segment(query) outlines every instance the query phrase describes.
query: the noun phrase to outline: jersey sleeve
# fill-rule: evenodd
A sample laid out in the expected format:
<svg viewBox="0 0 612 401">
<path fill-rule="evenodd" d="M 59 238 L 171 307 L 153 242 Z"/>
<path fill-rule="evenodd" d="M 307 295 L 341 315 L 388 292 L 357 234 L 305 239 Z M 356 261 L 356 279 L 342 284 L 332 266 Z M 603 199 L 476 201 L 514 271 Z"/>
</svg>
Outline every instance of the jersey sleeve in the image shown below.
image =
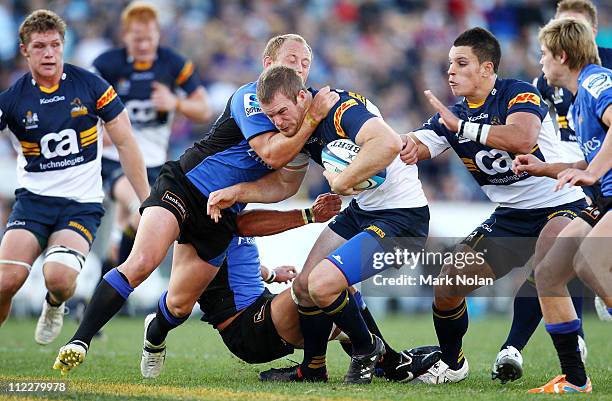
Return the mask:
<svg viewBox="0 0 612 401">
<path fill-rule="evenodd" d="M 278 132 L 278 130 L 266 115 L 262 111 L 254 91 L 244 90 L 246 91 L 239 90 L 233 94 L 230 106 L 231 114 L 246 140 L 248 141 L 258 135 L 268 132 Z"/>
<path fill-rule="evenodd" d="M 115 118 L 124 110 L 124 106 L 113 87 L 106 81 L 104 79 L 92 74 L 92 80 L 96 102 L 95 103 L 95 114 L 99 116 L 104 122 L 109 122 Z"/>
<path fill-rule="evenodd" d="M 189 95 L 194 92 L 201 83 L 192 61 L 187 59 L 176 53 L 172 52 L 169 54 L 172 59 L 173 73 L 175 81 L 175 85 L 181 88 Z"/>
<path fill-rule="evenodd" d="M 373 114 L 365 105 L 365 104 L 353 98 L 345 99 L 341 99 L 332 109 L 326 118 L 332 118 L 336 134 L 342 138 L 349 138 L 354 142 L 356 142 L 356 137 L 365 122 L 372 118 L 377 117 L 377 115 Z"/>
<path fill-rule="evenodd" d="M 581 85 L 595 101 L 595 114 L 601 119 L 607 108 L 612 105 L 612 72 L 602 71 L 589 76 L 583 81 Z"/>
<path fill-rule="evenodd" d="M 419 141 L 428 147 L 432 159 L 437 156 L 449 148 L 451 147 L 446 136 L 449 132 L 444 126 L 439 123 L 440 114 L 436 114 L 427 121 L 422 127 L 412 133 L 419 139 Z"/>
<path fill-rule="evenodd" d="M 520 81 L 517 81 L 509 88 L 506 95 L 507 107 L 507 115 L 517 112 L 527 112 L 537 115 L 542 121 L 548 112 L 548 108 L 542 98 L 539 91 L 532 85 L 528 83 Z"/>
<path fill-rule="evenodd" d="M 4 92 L 0 94 L 0 133 L 1 133 L 6 129 L 8 124 L 7 121 L 7 117 L 5 113 L 7 112 L 8 106 L 8 105 L 6 101 L 6 93 Z"/>
</svg>

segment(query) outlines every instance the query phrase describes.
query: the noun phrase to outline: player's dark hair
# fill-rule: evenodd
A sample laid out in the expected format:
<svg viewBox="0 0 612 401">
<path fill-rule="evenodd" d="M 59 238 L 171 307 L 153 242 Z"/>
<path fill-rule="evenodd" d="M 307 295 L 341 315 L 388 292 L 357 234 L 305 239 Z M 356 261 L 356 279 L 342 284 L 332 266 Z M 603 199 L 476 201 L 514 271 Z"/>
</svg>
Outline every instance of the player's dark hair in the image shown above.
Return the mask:
<svg viewBox="0 0 612 401">
<path fill-rule="evenodd" d="M 477 27 L 465 31 L 456 38 L 453 44 L 454 47 L 465 46 L 471 47 L 479 62 L 480 63 L 489 61 L 493 63 L 494 72 L 497 73 L 501 58 L 501 48 L 499 43 L 495 36 L 487 30 L 481 27 Z"/>
<path fill-rule="evenodd" d="M 62 18 L 52 11 L 44 9 L 39 9 L 28 15 L 19 28 L 19 34 L 20 42 L 25 45 L 29 43 L 32 33 L 43 33 L 51 31 L 56 31 L 60 34 L 62 41 L 64 40 L 66 25 Z"/>
<path fill-rule="evenodd" d="M 265 104 L 269 104 L 277 93 L 280 92 L 295 104 L 297 103 L 297 96 L 301 90 L 307 90 L 301 78 L 296 71 L 288 67 L 282 66 L 275 66 L 267 69 L 261 74 L 257 82 L 257 89 L 256 93 L 259 102 Z"/>
</svg>

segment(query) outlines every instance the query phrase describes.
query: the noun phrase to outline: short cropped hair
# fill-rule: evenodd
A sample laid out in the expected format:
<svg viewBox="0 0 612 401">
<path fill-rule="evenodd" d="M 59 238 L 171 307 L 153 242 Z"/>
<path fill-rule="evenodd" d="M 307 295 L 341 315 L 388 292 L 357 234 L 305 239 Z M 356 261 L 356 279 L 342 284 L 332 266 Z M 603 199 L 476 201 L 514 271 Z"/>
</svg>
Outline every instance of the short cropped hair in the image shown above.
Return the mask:
<svg viewBox="0 0 612 401">
<path fill-rule="evenodd" d="M 158 13 L 156 8 L 151 4 L 140 1 L 136 1 L 131 3 L 122 11 L 121 16 L 121 23 L 124 30 L 128 29 L 130 24 L 135 21 L 147 23 L 151 21 L 155 21 L 159 26 Z"/>
<path fill-rule="evenodd" d="M 270 104 L 276 94 L 280 92 L 295 104 L 297 103 L 297 96 L 301 90 L 307 90 L 301 78 L 296 71 L 291 68 L 283 66 L 275 66 L 267 69 L 261 74 L 257 82 L 257 89 L 256 93 L 259 102 L 265 104 Z"/>
<path fill-rule="evenodd" d="M 269 57 L 276 62 L 279 50 L 286 41 L 291 40 L 296 41 L 303 44 L 308 50 L 310 54 L 312 61 L 313 55 L 312 49 L 305 39 L 301 36 L 297 34 L 286 34 L 282 35 L 279 35 L 272 38 L 268 41 L 266 45 L 263 53 L 263 57 Z"/>
<path fill-rule="evenodd" d="M 456 47 L 463 46 L 471 47 L 479 62 L 480 63 L 489 61 L 493 63 L 494 72 L 497 73 L 501 59 L 501 50 L 499 42 L 492 33 L 485 29 L 480 27 L 476 27 L 465 31 L 458 36 L 452 45 Z"/>
<path fill-rule="evenodd" d="M 560 56 L 565 51 L 567 58 L 567 66 L 572 70 L 578 70 L 589 64 L 596 64 L 601 65 L 597 47 L 595 43 L 592 30 L 585 22 L 570 18 L 566 19 L 559 19 L 550 21 L 547 25 L 540 29 L 538 37 L 540 44 L 547 48 L 555 56 Z"/>
<path fill-rule="evenodd" d="M 585 16 L 592 26 L 596 28 L 597 26 L 597 10 L 590 0 L 562 0 L 557 4 L 556 17 L 558 19 L 559 14 L 563 12 L 572 12 L 579 13 Z"/>
<path fill-rule="evenodd" d="M 59 33 L 62 41 L 64 41 L 66 28 L 66 24 L 62 18 L 52 11 L 44 9 L 40 9 L 29 14 L 19 27 L 19 37 L 22 44 L 27 45 L 30 41 L 32 33 L 42 33 L 50 31 L 55 31 Z"/>
</svg>

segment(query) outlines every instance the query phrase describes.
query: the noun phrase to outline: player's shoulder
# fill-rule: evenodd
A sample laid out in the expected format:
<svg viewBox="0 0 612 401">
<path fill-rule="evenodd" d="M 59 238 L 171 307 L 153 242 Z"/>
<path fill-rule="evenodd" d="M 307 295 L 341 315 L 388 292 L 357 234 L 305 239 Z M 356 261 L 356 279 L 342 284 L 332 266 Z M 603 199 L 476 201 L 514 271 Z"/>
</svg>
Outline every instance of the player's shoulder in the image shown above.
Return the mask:
<svg viewBox="0 0 612 401">
<path fill-rule="evenodd" d="M 82 80 L 90 83 L 94 82 L 95 83 L 100 82 L 101 78 L 93 72 L 86 69 L 69 63 L 64 63 L 64 72 L 66 79 L 75 80 Z"/>
<path fill-rule="evenodd" d="M 600 47 L 598 47 L 598 52 L 600 57 L 601 63 L 602 66 L 606 68 L 612 69 L 612 48 Z"/>
<path fill-rule="evenodd" d="M 236 90 L 232 96 L 230 108 L 231 108 L 231 114 L 234 116 L 246 115 L 246 117 L 250 117 L 250 116 L 263 113 L 256 95 L 257 83 L 255 82 L 250 82 L 243 85 Z"/>
<path fill-rule="evenodd" d="M 19 100 L 24 101 L 25 92 L 28 86 L 34 86 L 35 83 L 29 73 L 25 73 L 16 81 L 9 87 L 4 90 L 0 92 L 0 108 L 4 110 L 4 112 L 17 102 Z"/>
<path fill-rule="evenodd" d="M 105 51 L 96 57 L 93 63 L 95 67 L 96 66 L 102 65 L 104 66 L 113 67 L 121 64 L 126 62 L 127 58 L 126 48 L 113 48 Z"/>
<path fill-rule="evenodd" d="M 539 95 L 540 93 L 534 84 L 523 80 L 511 78 L 498 78 L 496 89 L 500 91 L 501 94 L 512 93 L 519 91 L 527 92 L 531 92 L 535 93 Z"/>
<path fill-rule="evenodd" d="M 158 49 L 158 56 L 161 61 L 175 64 L 183 64 L 187 59 L 170 47 L 160 46 Z"/>
<path fill-rule="evenodd" d="M 612 88 L 612 70 L 595 64 L 591 64 L 583 68 L 583 69 L 578 78 L 579 88 L 581 88 L 592 97 L 596 99 L 605 91 Z"/>
</svg>

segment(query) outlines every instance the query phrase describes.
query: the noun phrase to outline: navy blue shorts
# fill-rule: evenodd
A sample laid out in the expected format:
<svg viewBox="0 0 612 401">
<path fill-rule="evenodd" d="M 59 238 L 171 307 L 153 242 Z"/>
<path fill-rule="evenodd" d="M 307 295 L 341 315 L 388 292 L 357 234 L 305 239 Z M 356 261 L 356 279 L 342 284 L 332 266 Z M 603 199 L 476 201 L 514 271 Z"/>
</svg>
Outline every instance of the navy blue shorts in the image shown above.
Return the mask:
<svg viewBox="0 0 612 401">
<path fill-rule="evenodd" d="M 58 197 L 43 196 L 32 193 L 26 189 L 20 188 L 15 191 L 16 200 L 6 226 L 6 230 L 17 229 L 24 229 L 33 233 L 38 239 L 41 249 L 45 249 L 49 237 L 52 233 L 64 229 L 70 229 L 81 235 L 91 246 L 105 210 L 100 203 L 80 203 L 66 198 Z"/>
<path fill-rule="evenodd" d="M 102 168 L 101 173 L 105 192 L 114 200 L 112 193 L 115 184 L 119 178 L 125 175 L 121 166 L 120 162 L 109 159 L 102 158 Z M 147 167 L 147 176 L 150 187 L 155 183 L 155 182 L 160 173 L 162 166 Z"/>
<path fill-rule="evenodd" d="M 327 257 L 344 275 L 349 285 L 363 281 L 379 273 L 389 267 L 400 267 L 389 264 L 383 266 L 375 264 L 376 254 L 391 252 L 398 246 L 409 251 L 419 251 L 424 248 L 429 229 L 429 210 L 427 206 L 415 208 L 387 209 L 382 210 L 366 211 L 360 208 L 354 199 L 329 225 L 330 229 L 348 241 L 337 249 L 330 253 Z"/>
<path fill-rule="evenodd" d="M 576 218 L 587 205 L 586 200 L 581 200 L 553 207 L 533 209 L 518 209 L 503 207 L 496 208 L 492 215 L 473 231 L 462 243 L 468 245 L 477 252 L 484 252 L 484 258 L 492 269 L 498 279 L 514 268 L 524 266 L 534 253 L 537 240 L 540 233 L 546 224 L 554 217 L 566 217 L 572 219 Z"/>
</svg>

